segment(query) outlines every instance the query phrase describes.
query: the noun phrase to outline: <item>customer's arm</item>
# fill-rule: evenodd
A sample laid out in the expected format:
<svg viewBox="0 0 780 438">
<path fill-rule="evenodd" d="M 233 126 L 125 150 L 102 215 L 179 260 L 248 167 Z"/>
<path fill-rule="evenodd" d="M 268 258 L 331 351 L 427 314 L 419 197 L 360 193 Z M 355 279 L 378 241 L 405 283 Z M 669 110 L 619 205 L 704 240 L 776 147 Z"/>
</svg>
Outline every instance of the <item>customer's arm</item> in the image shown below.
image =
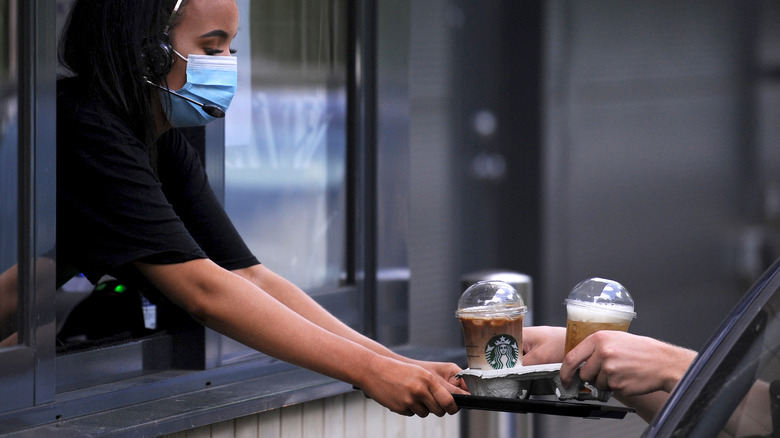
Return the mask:
<svg viewBox="0 0 780 438">
<path fill-rule="evenodd" d="M 15 345 L 18 343 L 16 322 L 16 318 L 18 307 L 18 299 L 19 295 L 18 286 L 18 265 L 15 265 L 0 274 L 0 347 Z"/>
<path fill-rule="evenodd" d="M 637 414 L 648 422 L 654 417 L 697 355 L 695 351 L 676 346 L 651 338 L 618 331 L 600 331 L 586 338 L 565 357 L 563 357 L 565 328 L 542 327 L 538 329 L 524 330 L 524 349 L 530 352 L 524 357 L 524 365 L 539 363 L 562 361 L 560 373 L 562 384 L 569 386 L 578 368 L 580 378 L 601 390 L 613 391 L 616 399 L 637 410 Z"/>
<path fill-rule="evenodd" d="M 16 315 L 18 306 L 18 265 L 14 265 L 0 274 L 0 326 Z"/>
<path fill-rule="evenodd" d="M 771 407 L 772 397 L 770 391 L 770 383 L 761 380 L 757 380 L 750 389 L 727 422 L 722 432 L 719 437 L 765 437 L 772 436 L 773 428 Z"/>
<path fill-rule="evenodd" d="M 616 331 L 600 331 L 586 338 L 565 357 L 561 369 L 561 379 L 563 384 L 569 384 L 579 366 L 580 377 L 585 381 L 590 382 L 600 390 L 614 391 L 616 398 L 627 405 L 635 408 L 640 416 L 649 422 L 661 407 L 697 355 L 694 351 L 666 343 L 652 338 Z"/>
</svg>

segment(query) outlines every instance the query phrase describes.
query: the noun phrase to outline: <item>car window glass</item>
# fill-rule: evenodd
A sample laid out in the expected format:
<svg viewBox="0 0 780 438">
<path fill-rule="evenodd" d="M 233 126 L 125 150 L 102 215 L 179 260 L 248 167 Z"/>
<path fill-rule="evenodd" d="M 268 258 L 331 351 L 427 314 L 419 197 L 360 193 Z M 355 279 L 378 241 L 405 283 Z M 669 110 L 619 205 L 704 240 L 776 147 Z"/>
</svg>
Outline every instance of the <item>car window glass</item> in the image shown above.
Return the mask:
<svg viewBox="0 0 780 438">
<path fill-rule="evenodd" d="M 14 24 L 15 15 L 8 12 L 9 2 L 0 1 L 0 6 L 3 10 L 0 19 L 0 345 L 15 345 L 18 338 L 15 334 L 19 325 L 17 274 L 18 250 L 18 216 L 19 212 L 18 199 L 18 170 L 19 166 L 17 77 Z"/>
<path fill-rule="evenodd" d="M 716 369 L 708 379 L 693 403 L 686 407 L 682 405 L 677 408 L 687 409 L 672 436 L 679 437 L 703 437 L 714 436 L 737 437 L 754 437 L 777 436 L 780 432 L 780 358 L 780 291 L 775 293 L 763 307 L 756 312 L 728 353 L 720 360 Z"/>
</svg>

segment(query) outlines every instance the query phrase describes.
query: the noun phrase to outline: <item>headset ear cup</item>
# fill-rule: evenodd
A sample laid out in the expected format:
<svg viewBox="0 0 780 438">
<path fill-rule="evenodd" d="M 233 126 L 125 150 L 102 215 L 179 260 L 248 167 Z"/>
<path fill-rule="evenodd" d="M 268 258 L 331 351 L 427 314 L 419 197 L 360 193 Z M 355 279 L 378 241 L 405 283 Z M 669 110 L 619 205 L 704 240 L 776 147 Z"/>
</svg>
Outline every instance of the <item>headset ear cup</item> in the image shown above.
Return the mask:
<svg viewBox="0 0 780 438">
<path fill-rule="evenodd" d="M 143 44 L 141 55 L 143 63 L 142 65 L 145 70 L 145 74 L 150 80 L 157 81 L 167 75 L 172 66 L 172 48 L 168 43 L 155 38 L 151 38 Z"/>
</svg>

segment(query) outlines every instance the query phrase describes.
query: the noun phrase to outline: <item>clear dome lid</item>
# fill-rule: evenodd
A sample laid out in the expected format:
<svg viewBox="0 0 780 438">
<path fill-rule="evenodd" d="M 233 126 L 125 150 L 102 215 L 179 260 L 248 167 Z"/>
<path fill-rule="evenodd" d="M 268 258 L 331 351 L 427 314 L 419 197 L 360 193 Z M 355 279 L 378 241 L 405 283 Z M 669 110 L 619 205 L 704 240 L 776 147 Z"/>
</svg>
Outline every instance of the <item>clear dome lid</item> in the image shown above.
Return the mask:
<svg viewBox="0 0 780 438">
<path fill-rule="evenodd" d="M 634 301 L 626 288 L 616 281 L 597 277 L 585 280 L 579 283 L 573 288 L 565 302 L 567 306 L 587 307 L 591 308 L 595 307 L 604 310 L 626 314 L 633 317 L 637 314 L 634 311 Z"/>
<path fill-rule="evenodd" d="M 519 315 L 527 312 L 527 308 L 521 295 L 510 285 L 504 282 L 498 281 L 479 281 L 466 289 L 459 299 L 456 316 L 471 315 L 475 316 L 508 315 Z"/>
</svg>

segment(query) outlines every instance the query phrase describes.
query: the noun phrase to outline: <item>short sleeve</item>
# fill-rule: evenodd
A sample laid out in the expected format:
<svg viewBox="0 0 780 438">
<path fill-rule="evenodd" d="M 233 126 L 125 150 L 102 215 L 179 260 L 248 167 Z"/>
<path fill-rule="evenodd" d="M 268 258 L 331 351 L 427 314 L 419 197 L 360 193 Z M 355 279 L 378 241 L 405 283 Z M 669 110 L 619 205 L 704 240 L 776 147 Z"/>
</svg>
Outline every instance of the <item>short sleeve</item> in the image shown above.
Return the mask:
<svg viewBox="0 0 780 438">
<path fill-rule="evenodd" d="M 202 165 L 199 155 L 178 130 L 170 130 L 158 142 L 158 157 L 159 173 L 166 197 L 182 220 L 190 234 L 210 259 L 222 267 L 229 270 L 244 268 L 259 263 L 240 236 L 212 190 Z"/>
<path fill-rule="evenodd" d="M 97 107 L 74 105 L 70 106 L 58 99 L 57 214 L 57 262 L 83 273 L 93 282 L 122 265 L 158 253 L 176 254 L 183 261 L 206 257 L 166 198 L 160 181 L 152 167 L 146 147 L 132 133 L 126 124 Z"/>
</svg>

